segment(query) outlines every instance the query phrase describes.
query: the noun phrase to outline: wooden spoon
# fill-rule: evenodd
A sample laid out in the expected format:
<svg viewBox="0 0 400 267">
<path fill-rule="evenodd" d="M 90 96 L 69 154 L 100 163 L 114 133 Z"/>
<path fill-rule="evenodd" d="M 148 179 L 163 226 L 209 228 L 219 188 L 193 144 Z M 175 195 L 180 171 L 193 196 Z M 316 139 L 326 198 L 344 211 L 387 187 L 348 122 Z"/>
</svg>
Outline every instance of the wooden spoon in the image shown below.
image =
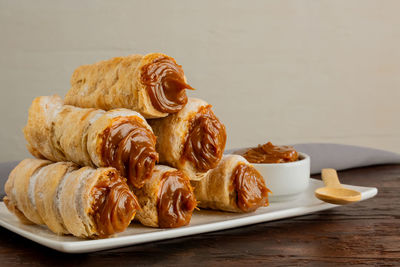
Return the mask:
<svg viewBox="0 0 400 267">
<path fill-rule="evenodd" d="M 325 183 L 325 187 L 319 188 L 315 190 L 315 196 L 319 199 L 326 202 L 339 205 L 347 204 L 361 200 L 361 193 L 357 191 L 351 189 L 347 189 L 343 187 L 340 183 L 337 173 L 335 169 L 322 169 L 322 179 Z"/>
</svg>

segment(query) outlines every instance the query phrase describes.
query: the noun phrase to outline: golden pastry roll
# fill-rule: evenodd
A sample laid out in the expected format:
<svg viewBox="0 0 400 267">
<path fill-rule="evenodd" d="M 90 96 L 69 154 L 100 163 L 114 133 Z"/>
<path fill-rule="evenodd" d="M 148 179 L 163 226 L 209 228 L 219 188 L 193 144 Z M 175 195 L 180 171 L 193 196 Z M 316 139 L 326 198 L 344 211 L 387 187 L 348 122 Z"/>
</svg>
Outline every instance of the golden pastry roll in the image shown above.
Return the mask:
<svg viewBox="0 0 400 267">
<path fill-rule="evenodd" d="M 165 118 L 149 120 L 148 121 L 157 137 L 156 149 L 159 154 L 160 163 L 169 165 L 183 171 L 192 180 L 199 180 L 203 178 L 207 171 L 216 167 L 221 159 L 226 143 L 226 132 L 225 127 L 215 115 L 208 103 L 200 99 L 193 98 L 189 98 L 187 105 L 180 111 Z"/>
<path fill-rule="evenodd" d="M 102 167 L 115 167 L 123 176 L 128 178 L 129 183 L 136 187 L 141 187 L 146 179 L 150 178 L 154 166 L 158 159 L 158 154 L 155 149 L 156 138 L 147 122 L 139 113 L 126 109 L 114 109 L 107 112 L 99 109 L 92 109 L 80 108 L 64 104 L 62 99 L 58 96 L 44 96 L 35 98 L 29 110 L 28 122 L 23 132 L 28 143 L 28 149 L 35 157 L 57 161 L 71 161 L 81 166 Z"/>
<path fill-rule="evenodd" d="M 138 220 L 142 224 L 147 226 L 165 228 L 174 228 L 186 225 L 190 223 L 191 218 L 193 211 L 196 206 L 196 200 L 188 177 L 182 172 L 176 169 L 166 166 L 160 165 L 156 165 L 151 178 L 147 180 L 143 187 L 139 189 L 134 189 L 134 192 L 137 197 L 142 209 L 137 214 L 135 220 Z"/>
<path fill-rule="evenodd" d="M 24 223 L 43 224 L 56 234 L 71 234 L 78 237 L 87 238 L 103 238 L 125 230 L 140 208 L 136 197 L 130 190 L 125 180 L 116 169 L 111 167 L 94 169 L 90 167 L 79 168 L 76 164 L 68 162 L 53 163 L 47 160 L 35 159 L 24 159 L 11 172 L 5 186 L 6 195 L 3 199 L 8 209 L 13 213 Z"/>
<path fill-rule="evenodd" d="M 175 59 L 164 54 L 158 53 L 152 53 L 145 55 L 136 54 L 124 57 L 117 57 L 107 60 L 98 62 L 94 64 L 80 66 L 74 72 L 71 79 L 71 88 L 68 92 L 65 98 L 66 104 L 87 108 L 96 108 L 106 110 L 117 108 L 125 108 L 134 110 L 140 113 L 146 118 L 157 118 L 164 117 L 171 113 L 174 113 L 182 109 L 187 102 L 187 98 L 185 89 L 194 89 L 187 82 L 182 67 L 176 63 Z"/>
<path fill-rule="evenodd" d="M 268 205 L 268 194 L 270 191 L 266 186 L 263 178 L 259 172 L 245 159 L 241 156 L 237 155 L 225 155 L 217 167 L 209 172 L 203 180 L 199 181 L 191 181 L 195 189 L 194 192 L 200 208 L 234 212 L 251 212 L 261 207 Z"/>
</svg>

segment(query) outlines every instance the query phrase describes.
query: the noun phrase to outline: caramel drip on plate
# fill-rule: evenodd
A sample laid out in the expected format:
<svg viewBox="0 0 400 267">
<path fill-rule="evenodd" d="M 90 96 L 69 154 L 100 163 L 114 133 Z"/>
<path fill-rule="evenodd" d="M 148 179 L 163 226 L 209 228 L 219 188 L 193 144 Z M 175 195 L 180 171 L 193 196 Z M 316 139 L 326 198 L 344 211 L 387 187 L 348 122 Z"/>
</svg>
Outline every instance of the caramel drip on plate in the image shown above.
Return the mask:
<svg viewBox="0 0 400 267">
<path fill-rule="evenodd" d="M 152 173 L 155 164 L 158 160 L 158 154 L 155 150 L 156 136 L 148 129 L 147 129 L 137 117 L 119 117 L 112 122 L 111 126 L 106 129 L 103 134 L 103 140 L 102 153 L 103 161 L 109 166 L 115 167 L 123 176 L 128 178 L 128 180 L 134 187 L 141 188 L 147 179 L 149 179 Z"/>
<path fill-rule="evenodd" d="M 159 227 L 166 228 L 175 228 L 189 224 L 193 211 L 196 206 L 196 202 L 192 187 L 191 187 L 189 179 L 180 171 L 170 171 L 165 173 L 164 173 L 161 179 L 160 191 L 159 192 L 158 213 Z"/>
<path fill-rule="evenodd" d="M 190 125 L 187 139 L 185 143 L 182 158 L 184 160 L 186 159 L 190 161 L 194 164 L 198 171 L 204 172 L 217 166 L 222 157 L 226 142 L 226 132 L 225 127 L 214 114 L 211 109 L 211 104 L 205 107 L 202 107 L 192 120 Z"/>
<path fill-rule="evenodd" d="M 158 111 L 166 113 L 175 113 L 182 109 L 186 104 L 188 100 L 186 94 L 185 89 L 194 89 L 186 83 L 184 73 L 182 67 L 176 63 L 174 59 L 169 57 L 161 57 L 142 67 L 141 81 L 145 86 L 152 104 Z"/>
<path fill-rule="evenodd" d="M 258 171 L 253 167 L 242 163 L 238 165 L 235 169 L 232 174 L 232 179 L 233 187 L 236 192 L 237 196 L 237 206 L 244 212 L 250 212 L 255 210 L 260 207 L 268 205 L 268 195 L 269 189 L 265 185 L 264 179 Z"/>
<path fill-rule="evenodd" d="M 124 178 L 123 178 L 115 171 L 110 171 L 104 179 L 100 179 L 94 188 L 92 189 L 91 193 L 94 200 L 92 208 L 93 217 L 99 237 L 106 237 L 125 230 L 128 226 L 136 213 L 137 210 L 140 209 L 139 203 L 136 197 L 130 190 Z"/>
</svg>

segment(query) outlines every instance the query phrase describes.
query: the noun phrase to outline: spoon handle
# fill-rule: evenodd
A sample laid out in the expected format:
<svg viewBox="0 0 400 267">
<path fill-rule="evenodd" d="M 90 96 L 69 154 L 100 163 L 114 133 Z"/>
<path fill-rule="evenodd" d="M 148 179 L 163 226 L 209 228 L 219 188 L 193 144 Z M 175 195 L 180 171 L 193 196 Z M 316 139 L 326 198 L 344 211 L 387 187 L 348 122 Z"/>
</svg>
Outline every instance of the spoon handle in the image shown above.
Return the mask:
<svg viewBox="0 0 400 267">
<path fill-rule="evenodd" d="M 335 169 L 322 169 L 321 176 L 322 174 L 322 179 L 324 182 L 326 187 L 329 187 L 338 188 L 342 187 L 339 180 L 337 173 Z"/>
</svg>

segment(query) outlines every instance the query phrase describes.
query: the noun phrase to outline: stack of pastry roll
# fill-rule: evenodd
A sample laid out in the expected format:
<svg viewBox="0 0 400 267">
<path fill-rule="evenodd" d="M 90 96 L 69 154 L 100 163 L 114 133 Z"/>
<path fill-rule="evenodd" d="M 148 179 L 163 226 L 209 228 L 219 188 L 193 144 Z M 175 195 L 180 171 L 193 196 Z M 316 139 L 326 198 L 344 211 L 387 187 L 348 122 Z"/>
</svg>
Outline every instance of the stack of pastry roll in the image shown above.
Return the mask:
<svg viewBox="0 0 400 267">
<path fill-rule="evenodd" d="M 64 104 L 61 98 L 57 96 L 36 97 L 29 110 L 28 122 L 24 130 L 25 137 L 28 143 L 28 149 L 34 156 L 55 161 L 71 161 L 81 166 L 102 167 L 115 167 L 135 187 L 142 187 L 145 181 L 149 179 L 155 164 L 158 159 L 158 155 L 155 149 L 156 138 L 146 120 L 137 112 L 126 109 L 114 109 L 107 112 L 99 109 L 80 108 Z"/>
<path fill-rule="evenodd" d="M 207 172 L 217 166 L 222 157 L 226 142 L 226 132 L 225 127 L 215 115 L 208 103 L 200 99 L 193 98 L 189 98 L 188 102 L 184 108 L 178 112 L 170 115 L 164 118 L 148 120 L 157 138 L 156 150 L 159 154 L 160 162 L 172 166 L 181 170 L 193 180 L 200 180 L 204 178 Z"/>
<path fill-rule="evenodd" d="M 9 210 L 25 223 L 44 224 L 57 234 L 72 234 L 76 236 L 89 238 L 106 237 L 125 230 L 134 217 L 145 226 L 170 228 L 188 225 L 197 203 L 200 207 L 239 212 L 248 212 L 268 204 L 268 191 L 260 174 L 241 156 L 223 156 L 226 140 L 226 128 L 215 115 L 207 102 L 194 98 L 187 98 L 185 89 L 193 89 L 187 82 L 182 68 L 172 57 L 159 53 L 152 53 L 144 56 L 139 54 L 107 60 L 77 68 L 71 77 L 71 87 L 64 100 L 57 96 L 37 97 L 32 103 L 24 133 L 28 149 L 37 159 L 25 159 L 11 173 L 5 187 L 7 195 L 4 200 Z"/>
<path fill-rule="evenodd" d="M 249 212 L 254 211 L 260 207 L 268 206 L 268 194 L 269 190 L 266 186 L 262 176 L 246 159 L 239 155 L 225 155 L 219 164 L 216 168 L 207 173 L 206 177 L 200 181 L 192 181 L 195 188 L 195 194 L 199 207 L 232 212 Z"/>
<path fill-rule="evenodd" d="M 146 118 L 158 118 L 167 116 L 168 114 L 177 112 L 185 106 L 187 99 L 185 89 L 194 89 L 187 82 L 182 67 L 176 63 L 175 59 L 166 55 L 159 53 L 152 53 L 144 56 L 137 54 L 124 57 L 118 57 L 103 61 L 94 64 L 81 66 L 74 71 L 71 80 L 71 88 L 65 98 L 66 104 L 87 108 L 95 108 L 107 110 L 118 108 L 126 108 L 134 110 L 141 113 Z"/>
<path fill-rule="evenodd" d="M 5 186 L 6 196 L 4 201 L 9 210 L 15 214 L 23 223 L 46 224 L 52 232 L 59 234 L 71 234 L 78 237 L 91 238 L 106 237 L 125 230 L 128 226 L 139 208 L 139 204 L 134 194 L 130 191 L 125 178 L 121 177 L 115 168 L 96 168 L 86 167 L 80 168 L 75 164 L 68 162 L 53 163 L 47 160 L 33 159 L 25 159 L 17 165 L 10 174 Z"/>
</svg>

